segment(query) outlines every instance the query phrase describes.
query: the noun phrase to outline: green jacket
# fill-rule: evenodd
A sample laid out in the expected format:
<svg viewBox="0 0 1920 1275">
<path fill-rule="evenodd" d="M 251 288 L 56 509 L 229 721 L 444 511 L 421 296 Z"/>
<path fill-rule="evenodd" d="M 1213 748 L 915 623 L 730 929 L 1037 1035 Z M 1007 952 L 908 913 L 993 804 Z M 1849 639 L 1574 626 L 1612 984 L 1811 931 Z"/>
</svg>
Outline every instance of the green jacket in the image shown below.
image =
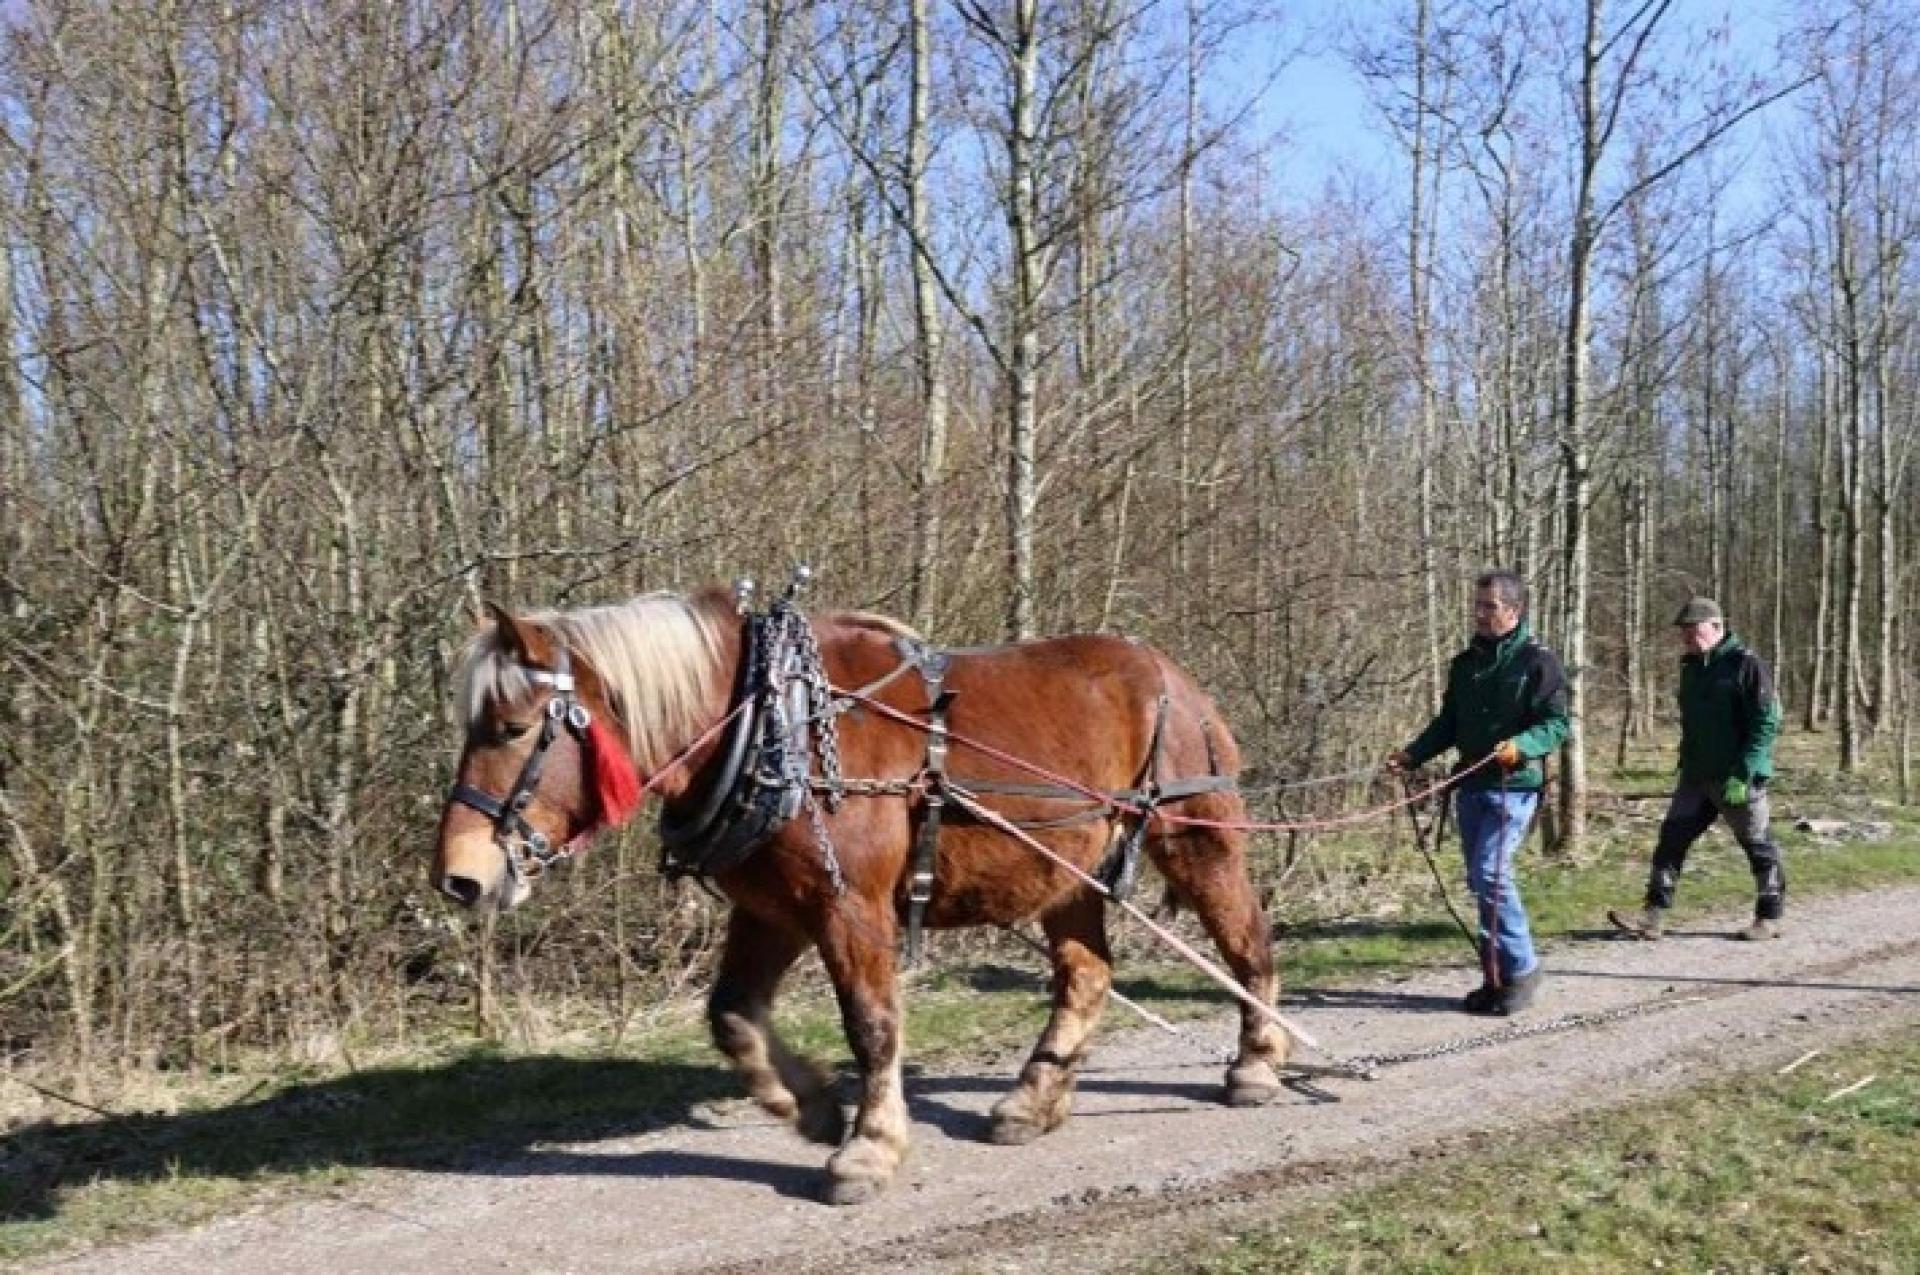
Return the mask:
<svg viewBox="0 0 1920 1275">
<path fill-rule="evenodd" d="M 1509 773 L 1495 765 L 1484 767 L 1463 781 L 1463 787 L 1478 789 L 1538 790 L 1544 783 L 1544 767 L 1539 760 L 1557 749 L 1568 736 L 1567 690 L 1562 666 L 1556 655 L 1533 637 L 1525 621 L 1500 640 L 1475 637 L 1452 662 L 1440 712 L 1405 750 L 1414 765 L 1421 765 L 1451 748 L 1459 750 L 1456 772 L 1484 759 L 1501 742 L 1511 738 L 1527 763 Z"/>
<path fill-rule="evenodd" d="M 1682 660 L 1678 696 L 1681 718 L 1680 774 L 1685 781 L 1718 785 L 1733 776 L 1751 782 L 1772 776 L 1772 751 L 1782 716 L 1765 663 L 1730 632 L 1706 654 L 1690 653 Z"/>
</svg>

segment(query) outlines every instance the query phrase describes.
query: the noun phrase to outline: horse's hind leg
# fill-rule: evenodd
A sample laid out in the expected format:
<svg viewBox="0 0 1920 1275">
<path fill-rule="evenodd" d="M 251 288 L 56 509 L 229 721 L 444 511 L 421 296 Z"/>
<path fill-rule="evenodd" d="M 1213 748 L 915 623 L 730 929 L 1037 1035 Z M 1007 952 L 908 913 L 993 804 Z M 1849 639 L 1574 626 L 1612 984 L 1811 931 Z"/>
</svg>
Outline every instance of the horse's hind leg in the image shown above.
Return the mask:
<svg viewBox="0 0 1920 1275">
<path fill-rule="evenodd" d="M 862 1080 L 862 1093 L 851 1139 L 828 1161 L 827 1202 L 837 1204 L 858 1204 L 874 1198 L 893 1177 L 908 1147 L 908 1119 L 903 1083 L 904 1024 L 894 957 L 895 922 L 891 912 L 867 907 L 850 894 L 841 899 L 819 939 L 821 956 L 836 990 L 845 1032 Z"/>
<path fill-rule="evenodd" d="M 844 1136 L 844 1118 L 827 1073 L 817 1065 L 790 1052 L 771 1027 L 771 1005 L 779 981 L 805 948 L 806 940 L 774 927 L 736 906 L 730 914 L 726 941 L 707 1010 L 714 1043 L 739 1068 L 755 1101 L 771 1114 L 794 1123 L 799 1132 L 810 1140 L 836 1146 Z"/>
<path fill-rule="evenodd" d="M 1243 832 L 1189 826 L 1150 841 L 1150 851 L 1176 898 L 1194 909 L 1238 982 L 1264 1004 L 1274 1005 L 1279 989 L 1267 918 L 1258 903 L 1248 873 Z M 1279 1096 L 1281 1090 L 1277 1069 L 1288 1057 L 1289 1037 L 1269 1018 L 1242 1001 L 1239 1053 L 1227 1073 L 1227 1101 L 1236 1106 L 1261 1105 Z M 1206 811 L 1206 818 L 1234 819 L 1243 817 L 1235 802 L 1233 811 Z"/>
<path fill-rule="evenodd" d="M 1021 1073 L 1017 1087 L 993 1108 L 990 1138 L 1000 1144 L 1024 1144 L 1062 1125 L 1070 1116 L 1078 1064 L 1104 1009 L 1111 986 L 1111 959 L 1104 927 L 1103 900 L 1090 891 L 1076 893 L 1042 919 L 1053 964 L 1052 992 L 1053 1010 L 1048 1025 Z"/>
</svg>

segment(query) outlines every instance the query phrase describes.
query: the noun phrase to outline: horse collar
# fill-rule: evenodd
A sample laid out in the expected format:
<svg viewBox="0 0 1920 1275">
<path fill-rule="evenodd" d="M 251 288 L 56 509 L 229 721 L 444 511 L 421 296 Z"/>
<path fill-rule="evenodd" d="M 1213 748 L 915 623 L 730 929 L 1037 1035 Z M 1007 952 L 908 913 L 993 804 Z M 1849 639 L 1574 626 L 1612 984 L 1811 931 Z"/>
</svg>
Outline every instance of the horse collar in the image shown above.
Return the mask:
<svg viewBox="0 0 1920 1275">
<path fill-rule="evenodd" d="M 798 814 L 806 801 L 814 755 L 818 754 L 829 807 L 836 806 L 840 781 L 831 697 L 814 636 L 804 616 L 785 599 L 766 611 L 745 616 L 735 702 L 743 705 L 720 756 L 718 768 L 698 802 L 685 811 L 663 810 L 660 825 L 663 873 L 670 878 L 685 876 L 710 878 L 740 864 Z"/>
</svg>

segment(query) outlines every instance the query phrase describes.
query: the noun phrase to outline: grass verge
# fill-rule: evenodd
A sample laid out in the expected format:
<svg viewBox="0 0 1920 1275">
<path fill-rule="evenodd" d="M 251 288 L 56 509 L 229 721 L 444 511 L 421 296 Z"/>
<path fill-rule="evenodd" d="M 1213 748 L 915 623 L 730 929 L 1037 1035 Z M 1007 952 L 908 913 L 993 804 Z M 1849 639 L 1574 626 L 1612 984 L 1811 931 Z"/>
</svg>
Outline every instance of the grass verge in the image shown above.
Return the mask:
<svg viewBox="0 0 1920 1275">
<path fill-rule="evenodd" d="M 1135 1268 L 1233 1275 L 1238 1273 L 1479 1272 L 1913 1272 L 1920 1269 L 1920 1210 L 1913 1206 L 1912 1183 L 1920 1179 L 1920 1035 L 1910 1027 L 1889 1041 L 1832 1051 L 1788 1075 L 1767 1071 L 1500 1140 L 1498 1144 L 1349 1193 L 1336 1202 L 1292 1209 L 1271 1221 Z M 1845 1096 L 1833 1096 L 1867 1076 L 1872 1082 Z"/>
</svg>

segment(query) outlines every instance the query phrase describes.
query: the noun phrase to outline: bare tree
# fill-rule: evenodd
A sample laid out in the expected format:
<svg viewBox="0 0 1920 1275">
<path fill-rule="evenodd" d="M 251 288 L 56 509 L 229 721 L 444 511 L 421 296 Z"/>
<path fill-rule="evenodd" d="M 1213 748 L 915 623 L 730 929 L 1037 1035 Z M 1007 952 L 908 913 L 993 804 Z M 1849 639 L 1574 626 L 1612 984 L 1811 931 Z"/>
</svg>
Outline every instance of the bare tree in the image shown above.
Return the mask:
<svg viewBox="0 0 1920 1275">
<path fill-rule="evenodd" d="M 1604 0 L 1585 0 L 1574 66 L 1574 190 L 1568 221 L 1567 288 L 1560 429 L 1562 534 L 1560 552 L 1566 613 L 1560 645 L 1568 666 L 1570 734 L 1563 751 L 1559 836 L 1565 846 L 1577 848 L 1584 842 L 1588 788 L 1585 736 L 1593 465 L 1591 399 L 1592 283 L 1597 254 L 1613 219 L 1640 192 L 1669 178 L 1705 153 L 1736 124 L 1801 85 L 1770 88 L 1741 84 L 1727 86 L 1678 131 L 1669 151 L 1611 195 L 1603 191 L 1605 165 L 1622 116 L 1650 83 L 1647 56 L 1671 10 L 1671 0 L 1652 0 L 1633 11 L 1617 29 L 1607 30 Z"/>
</svg>

